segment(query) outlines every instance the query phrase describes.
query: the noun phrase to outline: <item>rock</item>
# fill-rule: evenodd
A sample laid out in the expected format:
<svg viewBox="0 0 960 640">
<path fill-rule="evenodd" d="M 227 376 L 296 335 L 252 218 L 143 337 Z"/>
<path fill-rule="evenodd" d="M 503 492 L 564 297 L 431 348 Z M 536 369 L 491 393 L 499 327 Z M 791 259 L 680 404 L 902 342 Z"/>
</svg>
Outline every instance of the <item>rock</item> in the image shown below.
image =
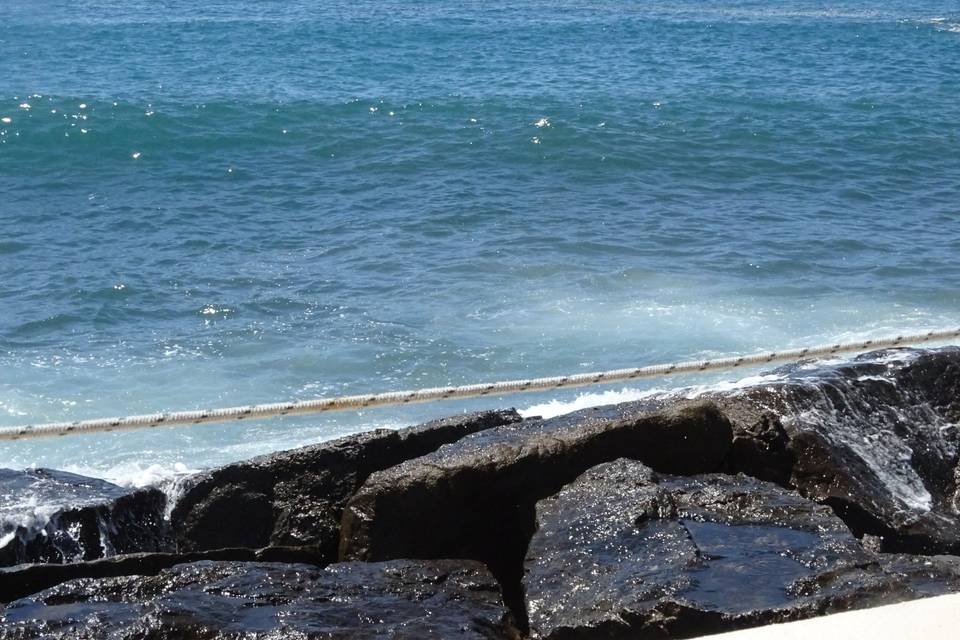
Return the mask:
<svg viewBox="0 0 960 640">
<path fill-rule="evenodd" d="M 958 455 L 960 408 L 960 349 L 952 347 L 932 350 L 903 349 L 874 352 L 840 365 L 793 365 L 776 370 L 767 383 L 731 392 L 703 396 L 719 405 L 734 425 L 734 442 L 727 468 L 797 488 L 806 497 L 832 506 L 858 536 L 871 535 L 880 540 L 882 550 L 918 553 L 960 553 L 960 512 L 958 508 Z"/>
<path fill-rule="evenodd" d="M 336 564 L 323 569 L 311 565 L 204 561 L 165 569 L 155 576 L 76 580 L 13 603 L 0 613 L 0 640 L 91 638 L 171 640 L 257 640 L 290 638 L 313 639 L 381 638 L 419 640 L 426 637 L 518 640 L 519 636 L 501 600 L 497 583 L 481 564 L 446 560 L 429 562 L 401 561 L 374 564 L 360 563 Z"/>
<path fill-rule="evenodd" d="M 401 430 L 377 430 L 294 450 L 272 454 L 225 466 L 200 475 L 179 499 L 172 512 L 171 522 L 179 551 L 206 550 L 227 547 L 259 548 L 271 545 L 312 545 L 322 548 L 330 562 L 335 561 L 342 510 L 348 499 L 371 473 L 430 452 L 442 445 L 477 431 L 520 421 L 520 417 L 513 409 L 461 415 Z"/>
<path fill-rule="evenodd" d="M 321 566 L 328 564 L 325 557 L 313 547 L 270 547 L 258 550 L 243 548 L 224 549 L 180 554 L 174 553 L 137 553 L 114 556 L 102 559 L 65 564 L 24 564 L 0 569 L 0 602 L 4 603 L 19 599 L 72 580 L 84 578 L 101 578 L 140 575 L 155 575 L 162 570 L 178 565 L 207 560 L 226 561 L 306 563 Z"/>
<path fill-rule="evenodd" d="M 677 473 L 713 472 L 722 464 L 730 445 L 731 429 L 727 419 L 712 405 L 698 402 L 683 404 L 662 412 L 651 411 L 649 406 L 624 415 L 619 408 L 593 409 L 549 420 L 530 420 L 477 433 L 427 455 L 371 475 L 344 510 L 340 559 L 373 561 L 400 558 L 468 558 L 484 562 L 501 583 L 507 603 L 524 624 L 520 580 L 524 553 L 534 526 L 534 508 L 536 501 L 553 493 L 595 464 L 625 456 L 637 457 L 660 470 Z"/>
<path fill-rule="evenodd" d="M 663 475 L 638 462 L 624 459 L 594 467 L 554 496 L 537 503 L 536 528 L 526 556 L 524 580 L 531 636 L 550 640 L 691 637 L 755 625 L 785 621 L 960 589 L 960 558 L 918 558 L 878 555 L 865 550 L 832 510 L 775 485 L 742 475 L 707 474 L 690 477 Z"/>
<path fill-rule="evenodd" d="M 877 554 L 876 558 L 885 573 L 908 580 L 912 597 L 927 597 L 960 591 L 960 557 L 951 555 L 934 555 L 930 556 L 902 554 Z"/>
<path fill-rule="evenodd" d="M 39 468 L 20 471 L 0 469 L 0 567 L 29 562 L 47 562 L 62 563 L 96 559 L 116 554 L 143 551 L 162 551 L 170 548 L 167 528 L 163 518 L 166 497 L 157 489 L 127 489 L 105 481 L 60 471 Z"/>
<path fill-rule="evenodd" d="M 796 459 L 796 453 L 790 446 L 791 441 L 783 425 L 780 415 L 755 400 L 744 401 L 744 396 L 763 395 L 764 392 L 752 390 L 739 397 L 711 397 L 730 419 L 733 426 L 733 441 L 725 469 L 734 472 L 740 472 L 785 486 L 790 486 L 791 475 Z"/>
</svg>

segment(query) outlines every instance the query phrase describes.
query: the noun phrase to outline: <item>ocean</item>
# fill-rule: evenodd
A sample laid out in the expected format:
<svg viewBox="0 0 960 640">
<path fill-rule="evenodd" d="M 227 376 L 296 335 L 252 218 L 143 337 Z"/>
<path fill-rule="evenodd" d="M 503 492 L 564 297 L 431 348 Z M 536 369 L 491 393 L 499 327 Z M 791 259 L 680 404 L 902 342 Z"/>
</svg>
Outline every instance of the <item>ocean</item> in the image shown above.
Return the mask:
<svg viewBox="0 0 960 640">
<path fill-rule="evenodd" d="M 955 1 L 579 1 L 469 2 L 330 0 L 10 0 L 0 26 L 0 339 L 0 426 L 551 375 L 733 354 L 960 325 L 960 12 Z M 378 427 L 392 428 L 469 409 L 516 406 L 529 415 L 549 415 L 687 384 L 732 384 L 731 373 L 589 389 L 298 418 L 3 443 L 0 467 L 48 466 L 141 486 L 233 460 Z"/>
</svg>

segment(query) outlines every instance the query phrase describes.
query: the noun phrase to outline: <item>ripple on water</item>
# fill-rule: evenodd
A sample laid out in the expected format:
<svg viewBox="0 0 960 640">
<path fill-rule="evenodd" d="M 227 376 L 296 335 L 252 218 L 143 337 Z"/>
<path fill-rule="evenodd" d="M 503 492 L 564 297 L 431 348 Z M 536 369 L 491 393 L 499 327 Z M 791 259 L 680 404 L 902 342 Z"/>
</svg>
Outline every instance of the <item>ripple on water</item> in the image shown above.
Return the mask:
<svg viewBox="0 0 960 640">
<path fill-rule="evenodd" d="M 6 15 L 9 49 L 24 52 L 21 74 L 0 76 L 0 402 L 37 421 L 271 400 L 320 388 L 333 393 L 532 376 L 671 360 L 783 347 L 957 322 L 960 234 L 954 226 L 960 176 L 954 131 L 960 108 L 952 90 L 959 51 L 954 7 L 944 2 L 841 3 L 826 9 L 791 0 L 771 6 L 728 2 L 562 5 L 552 2 L 411 5 L 403 2 L 293 0 L 280 12 L 255 2 L 178 2 L 77 10 L 67 0 L 50 0 L 42 13 L 15 2 Z M 116 457 L 200 466 L 224 459 L 224 451 L 263 451 L 290 441 L 368 427 L 382 419 L 366 415 L 264 426 L 262 432 L 213 428 L 193 435 L 170 430 L 151 438 L 129 437 L 10 449 L 0 464 L 65 464 L 73 459 L 102 470 Z M 22 419 L 0 411 L 0 423 Z"/>
</svg>

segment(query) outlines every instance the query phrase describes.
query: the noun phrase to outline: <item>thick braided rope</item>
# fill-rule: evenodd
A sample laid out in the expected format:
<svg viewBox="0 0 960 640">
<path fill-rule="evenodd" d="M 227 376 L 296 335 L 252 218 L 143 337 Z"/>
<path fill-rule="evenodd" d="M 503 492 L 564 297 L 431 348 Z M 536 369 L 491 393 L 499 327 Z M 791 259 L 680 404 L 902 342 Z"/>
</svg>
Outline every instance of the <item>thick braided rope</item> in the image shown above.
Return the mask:
<svg viewBox="0 0 960 640">
<path fill-rule="evenodd" d="M 708 360 L 678 362 L 641 367 L 522 380 L 516 380 L 375 394 L 347 396 L 203 410 L 182 411 L 122 417 L 8 427 L 0 427 L 0 441 L 62 435 L 253 419 L 416 403 L 447 399 L 492 396 L 566 388 L 639 379 L 735 368 L 753 365 L 805 359 L 820 356 L 947 340 L 960 337 L 960 329 L 929 331 L 925 333 L 826 345 Z"/>
</svg>

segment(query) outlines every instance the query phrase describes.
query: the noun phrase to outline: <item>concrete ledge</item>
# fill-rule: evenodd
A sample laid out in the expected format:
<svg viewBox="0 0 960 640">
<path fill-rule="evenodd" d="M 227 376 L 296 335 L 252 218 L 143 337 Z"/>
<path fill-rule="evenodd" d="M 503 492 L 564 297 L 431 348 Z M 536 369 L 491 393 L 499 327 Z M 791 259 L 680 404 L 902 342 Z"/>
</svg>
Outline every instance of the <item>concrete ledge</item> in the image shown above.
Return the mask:
<svg viewBox="0 0 960 640">
<path fill-rule="evenodd" d="M 936 640 L 956 637 L 960 624 L 960 594 L 951 594 L 878 607 L 836 614 L 790 623 L 771 625 L 733 632 L 706 636 L 712 640 L 757 640 L 775 638 L 779 640 L 821 640 L 867 638 L 871 640 Z"/>
</svg>

